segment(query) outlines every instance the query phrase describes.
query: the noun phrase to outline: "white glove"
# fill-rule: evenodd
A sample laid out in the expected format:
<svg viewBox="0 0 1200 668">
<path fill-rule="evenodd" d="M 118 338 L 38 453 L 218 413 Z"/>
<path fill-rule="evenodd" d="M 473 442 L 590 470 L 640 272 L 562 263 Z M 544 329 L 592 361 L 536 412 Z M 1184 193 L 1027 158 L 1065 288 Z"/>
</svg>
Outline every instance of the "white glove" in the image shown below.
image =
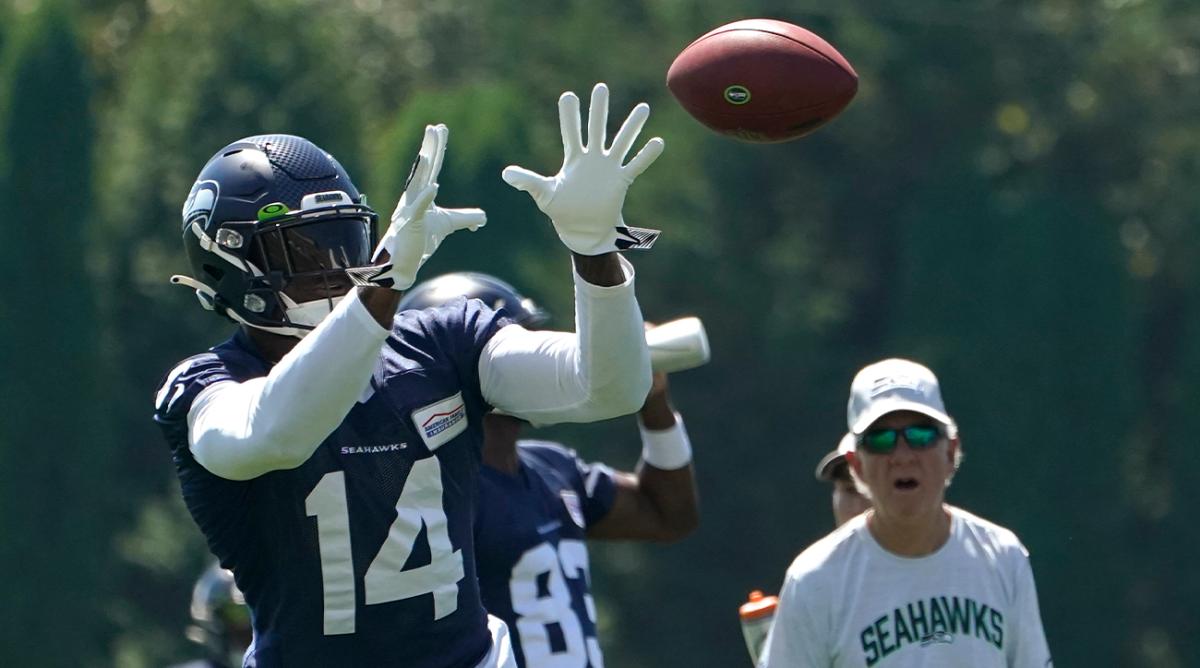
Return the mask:
<svg viewBox="0 0 1200 668">
<path fill-rule="evenodd" d="M 501 176 L 508 184 L 531 195 L 540 210 L 550 217 L 560 239 L 570 250 L 582 255 L 595 255 L 632 248 L 650 248 L 659 236 L 660 231 L 626 226 L 621 215 L 628 186 L 663 153 L 664 143 L 661 138 L 653 137 L 627 165 L 621 166 L 649 115 L 649 106 L 644 103 L 638 104 L 629 115 L 615 137 L 609 150 L 605 150 L 608 109 L 608 87 L 603 83 L 597 83 L 592 92 L 588 121 L 588 145 L 582 145 L 579 99 L 573 92 L 565 92 L 559 99 L 560 124 L 564 150 L 564 160 L 560 171 L 554 177 L 545 177 L 518 166 L 507 166 Z"/>
<path fill-rule="evenodd" d="M 444 124 L 426 126 L 424 138 L 404 191 L 391 218 L 391 224 L 375 250 L 373 260 L 387 262 L 371 268 L 371 273 L 361 277 L 367 284 L 390 288 L 400 291 L 406 290 L 414 284 L 418 270 L 431 257 L 445 237 L 456 231 L 466 228 L 473 231 L 486 224 L 486 214 L 479 208 L 443 209 L 433 202 L 439 187 L 437 183 L 448 138 L 448 130 Z"/>
</svg>

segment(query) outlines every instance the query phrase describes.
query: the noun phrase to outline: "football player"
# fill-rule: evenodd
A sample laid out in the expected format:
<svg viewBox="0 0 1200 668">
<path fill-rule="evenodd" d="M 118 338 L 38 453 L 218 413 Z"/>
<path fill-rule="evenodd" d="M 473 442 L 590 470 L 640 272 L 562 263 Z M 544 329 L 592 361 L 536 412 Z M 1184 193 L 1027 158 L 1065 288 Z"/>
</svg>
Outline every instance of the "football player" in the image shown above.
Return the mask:
<svg viewBox="0 0 1200 668">
<path fill-rule="evenodd" d="M 876 666 L 970 666 L 974 668 L 1044 668 L 1053 665 L 1042 626 L 1033 575 L 1026 549 L 1013 532 L 945 503 L 945 491 L 962 461 L 957 424 L 946 411 L 936 377 L 927 367 L 905 359 L 888 359 L 862 368 L 852 381 L 847 424 L 856 441 L 846 458 L 856 482 L 873 506 L 802 552 L 788 570 L 760 666 L 770 668 Z"/>
<path fill-rule="evenodd" d="M 204 571 L 194 586 L 190 610 L 193 624 L 186 629 L 188 639 L 202 646 L 206 653 L 206 658 L 178 665 L 173 668 L 233 668 L 241 666 L 243 657 L 251 641 L 252 633 L 249 611 L 242 593 L 238 590 L 231 572 L 214 563 Z"/>
<path fill-rule="evenodd" d="M 595 608 L 590 590 L 589 562 L 585 538 L 674 541 L 690 533 L 698 524 L 698 503 L 691 459 L 691 446 L 681 418 L 670 403 L 665 374 L 656 373 L 651 391 L 638 414 L 643 450 L 637 473 L 617 472 L 605 465 L 585 462 L 574 451 L 554 442 L 518 439 L 527 422 L 519 417 L 493 412 L 484 417 L 484 442 L 480 502 L 475 527 L 478 576 L 485 608 L 508 624 L 518 665 L 527 668 L 566 666 L 602 668 L 603 660 L 597 634 Z M 476 299 L 527 327 L 534 327 L 546 320 L 544 311 L 505 282 L 484 274 L 458 273 L 426 281 L 408 293 L 399 308 L 435 308 L 467 298 Z"/>
<path fill-rule="evenodd" d="M 626 189 L 660 154 L 664 143 L 656 137 L 624 165 L 649 112 L 646 104 L 637 105 L 611 143 L 606 147 L 607 87 L 593 88 L 585 147 L 576 95 L 567 92 L 558 100 L 565 157 L 559 173 L 549 178 L 510 165 L 503 179 L 532 196 L 574 258 L 576 332 L 529 332 L 476 300 L 427 311 L 395 312 L 403 291 L 447 234 L 485 224 L 483 211 L 442 208 L 434 203 L 448 133 L 444 126 L 427 126 L 418 158 L 386 232 L 372 251 L 374 214 L 336 159 L 303 138 L 284 135 L 249 136 L 222 149 L 204 166 L 183 208 L 183 238 L 194 274 L 173 279 L 194 289 L 202 304 L 241 325 L 230 339 L 175 366 L 157 393 L 155 416 L 171 448 L 185 503 L 223 567 L 230 568 L 252 612 L 254 639 L 244 663 L 255 666 L 395 666 L 431 668 L 513 665 L 505 626 L 484 613 L 475 570 L 473 531 L 484 414 L 494 408 L 538 422 L 592 421 L 635 412 L 651 386 L 650 369 L 631 266 L 617 251 L 651 244 L 656 233 L 625 226 L 621 213 Z"/>
</svg>

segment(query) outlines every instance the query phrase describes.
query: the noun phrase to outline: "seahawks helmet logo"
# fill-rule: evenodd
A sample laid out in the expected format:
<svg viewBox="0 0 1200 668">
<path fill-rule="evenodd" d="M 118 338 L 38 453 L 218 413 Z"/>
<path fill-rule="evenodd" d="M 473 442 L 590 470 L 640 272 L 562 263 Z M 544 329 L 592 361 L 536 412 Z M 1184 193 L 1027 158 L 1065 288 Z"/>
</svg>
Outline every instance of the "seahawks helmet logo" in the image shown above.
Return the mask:
<svg viewBox="0 0 1200 668">
<path fill-rule="evenodd" d="M 182 210 L 183 225 L 185 229 L 190 226 L 192 222 L 199 222 L 202 227 L 206 224 L 213 211 L 216 202 L 219 197 L 219 185 L 214 179 L 195 182 Z"/>
<path fill-rule="evenodd" d="M 954 641 L 954 637 L 952 634 L 942 631 L 930 633 L 921 638 L 921 642 L 920 643 L 922 647 L 927 647 L 934 644 L 952 644 Z"/>
</svg>

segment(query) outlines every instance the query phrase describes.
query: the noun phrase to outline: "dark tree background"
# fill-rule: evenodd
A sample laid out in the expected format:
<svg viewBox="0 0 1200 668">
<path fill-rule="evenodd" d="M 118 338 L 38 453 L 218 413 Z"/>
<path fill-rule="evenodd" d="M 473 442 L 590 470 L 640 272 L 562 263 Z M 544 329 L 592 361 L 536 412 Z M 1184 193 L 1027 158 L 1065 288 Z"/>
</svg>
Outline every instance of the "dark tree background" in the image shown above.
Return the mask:
<svg viewBox="0 0 1200 668">
<path fill-rule="evenodd" d="M 653 113 L 643 137 L 664 136 L 668 150 L 632 189 L 625 212 L 630 223 L 665 230 L 654 252 L 633 255 L 646 317 L 702 316 L 713 342 L 713 363 L 673 378 L 673 392 L 694 440 L 704 506 L 702 529 L 677 546 L 594 545 L 592 559 L 605 653 L 611 666 L 748 666 L 735 611 L 750 588 L 775 589 L 792 555 L 830 529 L 827 490 L 811 478 L 811 467 L 842 433 L 847 383 L 859 366 L 887 355 L 914 356 L 935 368 L 961 427 L 968 459 L 950 494 L 952 501 L 1015 529 L 1031 550 L 1047 631 L 1059 666 L 1200 666 L 1200 579 L 1190 557 L 1200 538 L 1189 512 L 1200 471 L 1200 314 L 1200 7 L 1192 0 L 751 1 L 681 0 L 482 0 L 0 0 L 0 258 L 13 280 L 0 305 L 1 388 L 6 410 L 0 425 L 0 563 L 7 577 L 0 603 L 0 665 L 156 667 L 195 653 L 183 637 L 190 586 L 208 557 L 179 500 L 167 452 L 149 418 L 155 384 L 175 361 L 219 340 L 229 328 L 166 280 L 186 268 L 179 239 L 178 209 L 203 161 L 231 139 L 266 131 L 303 134 L 340 157 L 383 215 L 390 213 L 425 123 L 446 122 L 452 134 L 439 202 L 487 209 L 488 227 L 450 239 L 422 275 L 469 268 L 504 276 L 552 309 L 559 327 L 571 326 L 569 264 L 550 227 L 526 197 L 499 181 L 506 163 L 552 173 L 561 159 L 555 100 L 560 91 L 610 83 L 614 125 L 636 101 L 649 100 Z M 710 134 L 684 114 L 662 85 L 669 62 L 693 37 L 729 20 L 771 16 L 806 25 L 839 46 L 862 77 L 859 96 L 839 120 L 807 139 L 782 145 L 744 145 Z M 545 430 L 597 459 L 632 467 L 640 449 L 631 419 Z"/>
</svg>

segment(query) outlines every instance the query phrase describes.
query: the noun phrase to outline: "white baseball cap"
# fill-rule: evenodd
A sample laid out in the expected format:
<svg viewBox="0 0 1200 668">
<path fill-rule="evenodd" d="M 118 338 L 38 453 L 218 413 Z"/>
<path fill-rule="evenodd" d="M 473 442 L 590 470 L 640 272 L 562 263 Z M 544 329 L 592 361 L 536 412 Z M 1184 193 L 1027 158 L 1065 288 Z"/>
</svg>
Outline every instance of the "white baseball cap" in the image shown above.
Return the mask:
<svg viewBox="0 0 1200 668">
<path fill-rule="evenodd" d="M 871 364 L 860 370 L 852 381 L 847 414 L 848 426 L 851 434 L 860 435 L 873 423 L 886 414 L 898 411 L 912 411 L 928 416 L 951 428 L 956 425 L 946 412 L 936 376 L 927 367 L 906 359 L 892 358 Z"/>
<path fill-rule="evenodd" d="M 844 461 L 846 453 L 854 450 L 856 443 L 855 435 L 851 433 L 846 433 L 841 439 L 837 447 L 833 450 L 824 455 L 818 463 L 815 471 L 815 475 L 818 480 L 829 481 L 833 479 L 833 471 L 836 465 Z"/>
</svg>

